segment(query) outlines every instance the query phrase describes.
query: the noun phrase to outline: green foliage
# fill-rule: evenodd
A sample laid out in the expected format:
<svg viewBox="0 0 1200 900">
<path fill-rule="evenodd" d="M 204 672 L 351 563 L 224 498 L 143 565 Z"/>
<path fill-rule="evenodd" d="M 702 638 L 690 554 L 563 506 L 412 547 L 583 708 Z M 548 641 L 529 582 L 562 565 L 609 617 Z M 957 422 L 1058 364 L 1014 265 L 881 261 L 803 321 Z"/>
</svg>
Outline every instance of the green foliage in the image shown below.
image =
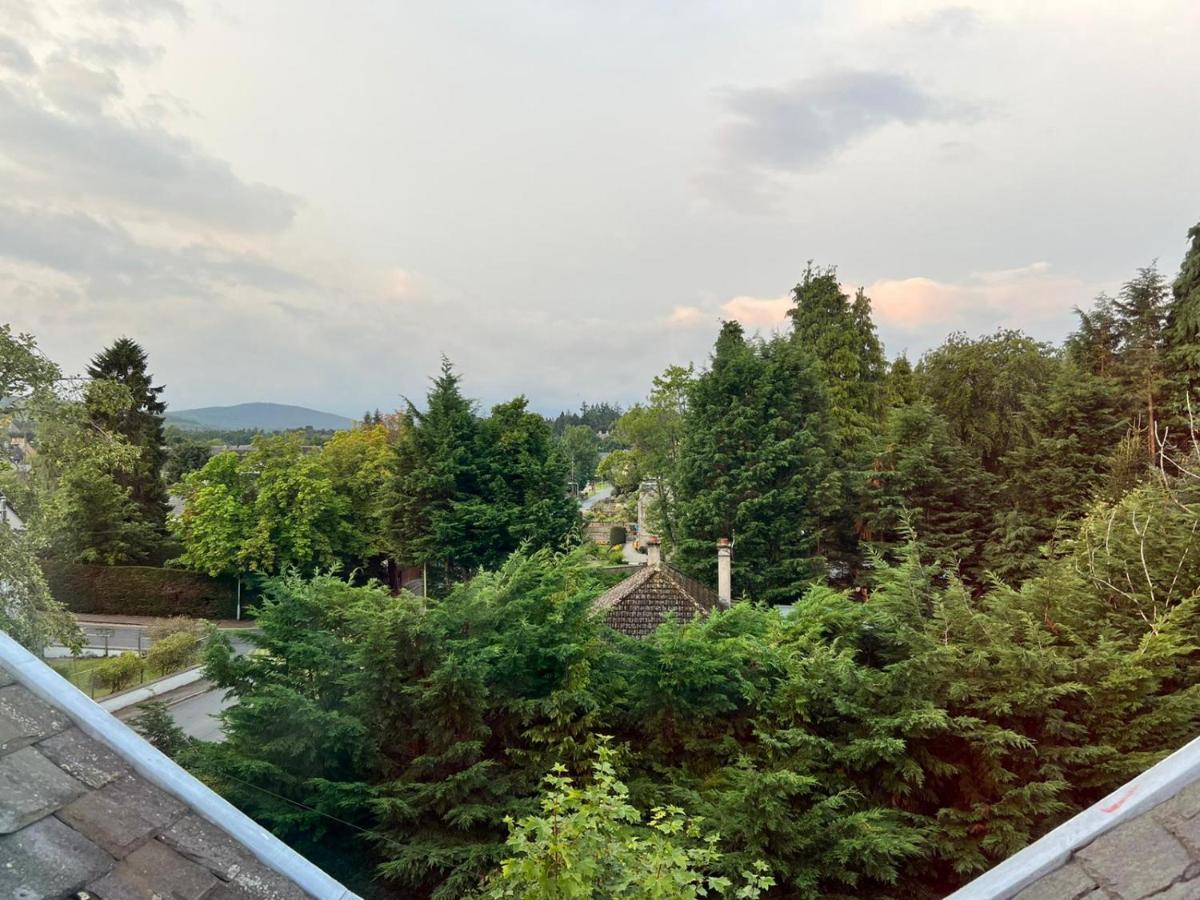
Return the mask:
<svg viewBox="0 0 1200 900">
<path fill-rule="evenodd" d="M 627 448 L 639 479 L 651 479 L 657 484 L 652 499 L 651 515 L 655 531 L 672 547 L 678 538 L 674 503 L 688 401 L 688 392 L 694 377 L 693 367 L 689 367 L 670 366 L 660 375 L 654 377 L 652 389 L 645 404 L 636 404 L 617 421 L 614 427 L 614 435 Z"/>
<path fill-rule="evenodd" d="M 151 701 L 141 705 L 141 714 L 132 722 L 134 727 L 153 747 L 172 758 L 192 745 L 192 741 L 174 720 L 165 703 L 161 701 Z"/>
<path fill-rule="evenodd" d="M 7 525 L 0 523 L 0 629 L 25 646 L 37 652 L 49 644 L 56 643 L 75 649 L 81 647 L 83 639 L 74 618 L 60 602 L 54 599 L 26 539 Z"/>
<path fill-rule="evenodd" d="M 155 641 L 146 655 L 146 664 L 152 669 L 161 674 L 173 672 L 186 668 L 194 664 L 199 654 L 200 646 L 196 635 L 185 631 L 180 631 Z"/>
<path fill-rule="evenodd" d="M 392 486 L 390 541 L 396 557 L 406 564 L 426 566 L 431 582 L 441 590 L 482 567 L 492 569 L 523 542 L 533 547 L 559 546 L 578 525 L 577 509 L 566 494 L 570 463 L 555 446 L 549 424 L 541 417 L 529 412 L 524 397 L 494 407 L 489 419 L 482 420 L 475 414 L 474 403 L 462 395 L 459 378 L 448 361 L 443 361 L 442 371 L 431 387 L 424 412 L 410 404 L 398 433 L 397 474 Z M 572 426 L 586 431 L 594 445 L 596 436 L 584 426 Z"/>
<path fill-rule="evenodd" d="M 227 581 L 212 578 L 200 573 L 180 569 L 134 566 L 105 566 L 76 564 L 44 559 L 41 564 L 50 594 L 60 604 L 73 612 L 155 616 L 185 616 L 210 619 L 233 618 L 236 606 L 235 586 Z"/>
<path fill-rule="evenodd" d="M 1195 404 L 1200 393 L 1200 223 L 1188 230 L 1190 245 L 1186 252 L 1178 275 L 1172 286 L 1172 298 L 1169 305 L 1165 329 L 1168 376 L 1171 380 L 1171 397 L 1180 429 L 1192 427 L 1192 422 L 1183 416 L 1187 409 L 1186 397 Z"/>
<path fill-rule="evenodd" d="M 339 550 L 361 549 L 367 538 L 354 532 L 350 519 L 351 497 L 337 492 L 333 475 L 318 455 L 307 453 L 297 436 L 281 435 L 256 438 L 253 450 L 242 458 L 231 452 L 214 457 L 201 469 L 186 476 L 180 487 L 186 506 L 175 522 L 176 534 L 184 549 L 178 561 L 187 567 L 215 576 L 250 572 L 271 574 L 295 569 L 306 573 L 339 565 Z"/>
<path fill-rule="evenodd" d="M 1048 388 L 1056 376 L 1058 367 L 1052 348 L 1016 331 L 1007 330 L 973 340 L 960 333 L 953 334 L 939 347 L 925 354 L 917 367 L 917 375 L 923 393 L 951 426 L 958 441 L 977 458 L 986 471 L 1003 476 L 1002 460 L 1007 452 L 1028 442 L 1030 423 L 1026 414 L 1028 402 Z"/>
<path fill-rule="evenodd" d="M 629 450 L 620 449 L 612 451 L 605 456 L 597 469 L 597 476 L 611 483 L 618 494 L 630 493 L 636 490 L 642 481 L 642 477 L 637 456 L 634 452 Z"/>
<path fill-rule="evenodd" d="M 163 387 L 153 386 L 152 377 L 147 371 L 148 360 L 145 351 L 135 342 L 123 336 L 94 358 L 86 371 L 94 383 L 88 386 L 85 397 L 88 416 L 96 426 L 107 432 L 118 435 L 137 452 L 130 466 L 115 473 L 116 483 L 127 489 L 135 509 L 144 543 L 130 552 L 126 561 L 155 559 L 167 537 L 166 521 L 168 509 L 167 491 L 163 471 L 166 459 L 163 417 L 166 407 L 160 398 Z M 105 383 L 118 385 L 124 389 L 125 403 L 115 406 L 103 395 Z"/>
<path fill-rule="evenodd" d="M 577 487 L 581 487 L 594 478 L 599 460 L 600 442 L 594 431 L 586 425 L 572 425 L 564 430 L 559 441 L 560 448 L 567 461 L 570 479 Z"/>
<path fill-rule="evenodd" d="M 492 899 L 521 898 L 525 900 L 570 900 L 576 898 L 629 898 L 633 900 L 672 900 L 705 897 L 757 898 L 774 883 L 761 860 L 742 877 L 740 887 L 724 876 L 709 874 L 719 860 L 719 834 L 703 835 L 701 822 L 688 818 L 678 806 L 652 809 L 647 823 L 628 800 L 628 789 L 618 779 L 611 747 L 600 745 L 586 784 L 578 787 L 561 764 L 546 778 L 540 813 L 509 824 L 511 832 L 506 845 L 512 856 L 504 860 L 484 895 Z"/>
<path fill-rule="evenodd" d="M 211 448 L 208 444 L 196 441 L 184 440 L 173 442 L 169 446 L 167 457 L 163 470 L 164 481 L 169 485 L 173 485 L 180 481 L 185 475 L 203 468 L 211 458 Z"/>
<path fill-rule="evenodd" d="M 49 392 L 34 394 L 26 408 L 37 432 L 37 452 L 32 458 L 30 475 L 24 486 L 28 499 L 25 515 L 34 542 L 47 554 L 63 560 L 111 565 L 149 562 L 162 548 L 161 536 L 141 512 L 123 478 L 138 468 L 139 451 L 119 435 L 97 426 L 91 411 L 103 406 L 115 415 L 128 404 L 128 391 L 114 382 L 93 382 L 89 387 L 87 404 Z"/>
<path fill-rule="evenodd" d="M 140 679 L 145 669 L 145 663 L 140 655 L 131 651 L 126 651 L 117 656 L 107 658 L 96 666 L 94 672 L 95 681 L 115 692 L 120 691 L 130 686 Z"/>
<path fill-rule="evenodd" d="M 868 481 L 862 520 L 862 535 L 874 543 L 894 546 L 905 542 L 914 528 L 925 546 L 944 565 L 957 568 L 963 575 L 978 578 L 991 525 L 995 490 L 994 479 L 984 471 L 977 458 L 962 447 L 947 421 L 926 401 L 914 401 L 911 405 L 892 407 L 876 440 L 873 470 Z"/>
<path fill-rule="evenodd" d="M 10 324 L 0 322 L 0 400 L 4 400 L 6 411 L 14 411 L 19 415 L 23 410 L 24 404 L 37 392 L 49 390 L 61 376 L 59 368 L 42 354 L 34 337 L 26 333 L 15 333 Z"/>
<path fill-rule="evenodd" d="M 677 480 L 678 539 L 675 560 L 689 575 L 714 580 L 716 540 L 723 537 L 735 539 L 734 580 L 740 590 L 767 601 L 794 600 L 822 570 L 822 555 L 829 532 L 823 511 L 839 507 L 825 392 L 810 358 L 799 343 L 779 338 L 766 342 L 748 341 L 737 323 L 726 323 L 717 341 L 710 368 L 695 379 L 690 388 Z"/>
</svg>

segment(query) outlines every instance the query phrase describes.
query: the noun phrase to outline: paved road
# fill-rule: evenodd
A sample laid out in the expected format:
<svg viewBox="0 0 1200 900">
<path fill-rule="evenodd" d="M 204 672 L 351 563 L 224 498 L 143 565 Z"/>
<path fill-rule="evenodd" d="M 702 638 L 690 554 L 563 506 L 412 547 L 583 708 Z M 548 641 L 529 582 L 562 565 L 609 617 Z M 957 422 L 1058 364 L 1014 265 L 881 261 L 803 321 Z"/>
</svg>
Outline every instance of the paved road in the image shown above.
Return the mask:
<svg viewBox="0 0 1200 900">
<path fill-rule="evenodd" d="M 224 735 L 221 730 L 219 721 L 215 716 L 222 710 L 235 701 L 226 702 L 223 697 L 224 691 L 220 689 L 214 689 L 177 703 L 169 708 L 172 716 L 185 733 L 194 738 L 207 741 L 224 741 Z"/>
<path fill-rule="evenodd" d="M 609 485 L 597 491 L 581 501 L 581 509 L 586 510 L 611 496 L 613 492 L 613 487 Z"/>
</svg>

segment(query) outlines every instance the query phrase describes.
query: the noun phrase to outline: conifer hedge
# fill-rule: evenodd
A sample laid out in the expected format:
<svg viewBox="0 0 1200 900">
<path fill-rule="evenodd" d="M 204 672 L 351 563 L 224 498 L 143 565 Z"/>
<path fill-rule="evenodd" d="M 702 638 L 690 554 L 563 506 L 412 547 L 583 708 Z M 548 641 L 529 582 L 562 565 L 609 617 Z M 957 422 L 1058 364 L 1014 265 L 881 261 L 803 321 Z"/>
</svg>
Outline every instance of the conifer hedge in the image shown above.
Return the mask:
<svg viewBox="0 0 1200 900">
<path fill-rule="evenodd" d="M 231 581 L 185 570 L 144 566 L 105 566 L 70 563 L 56 560 L 42 560 L 42 567 L 53 597 L 73 612 L 153 616 L 183 616 L 208 619 L 233 618 L 236 611 L 236 585 Z"/>
</svg>

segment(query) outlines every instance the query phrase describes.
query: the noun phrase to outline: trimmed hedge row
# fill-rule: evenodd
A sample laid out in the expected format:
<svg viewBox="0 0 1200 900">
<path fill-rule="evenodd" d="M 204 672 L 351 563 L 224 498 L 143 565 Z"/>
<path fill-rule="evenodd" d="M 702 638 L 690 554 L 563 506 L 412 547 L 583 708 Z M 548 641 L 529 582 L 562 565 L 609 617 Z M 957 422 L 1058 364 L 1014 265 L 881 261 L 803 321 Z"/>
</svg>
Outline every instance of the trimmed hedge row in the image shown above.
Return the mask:
<svg viewBox="0 0 1200 900">
<path fill-rule="evenodd" d="M 233 618 L 236 611 L 236 583 L 232 580 L 217 579 L 188 570 L 139 566 L 98 566 L 43 559 L 42 565 L 52 596 L 73 612 L 80 613 L 156 616 L 183 616 L 212 619 Z"/>
</svg>

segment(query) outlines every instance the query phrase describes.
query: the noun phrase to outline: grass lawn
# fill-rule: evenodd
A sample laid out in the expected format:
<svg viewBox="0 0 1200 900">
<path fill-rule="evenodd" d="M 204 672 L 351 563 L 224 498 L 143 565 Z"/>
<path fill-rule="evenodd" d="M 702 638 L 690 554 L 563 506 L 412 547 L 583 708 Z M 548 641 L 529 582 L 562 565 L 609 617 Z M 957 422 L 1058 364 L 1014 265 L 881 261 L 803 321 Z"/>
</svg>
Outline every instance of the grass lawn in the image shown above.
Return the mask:
<svg viewBox="0 0 1200 900">
<path fill-rule="evenodd" d="M 79 658 L 61 658 L 45 660 L 52 668 L 86 694 L 97 700 L 107 697 L 115 692 L 92 677 L 95 669 L 104 662 L 103 657 L 83 657 Z M 143 676 L 120 690 L 126 691 L 142 684 L 173 672 L 161 672 L 148 665 L 143 669 Z"/>
</svg>

